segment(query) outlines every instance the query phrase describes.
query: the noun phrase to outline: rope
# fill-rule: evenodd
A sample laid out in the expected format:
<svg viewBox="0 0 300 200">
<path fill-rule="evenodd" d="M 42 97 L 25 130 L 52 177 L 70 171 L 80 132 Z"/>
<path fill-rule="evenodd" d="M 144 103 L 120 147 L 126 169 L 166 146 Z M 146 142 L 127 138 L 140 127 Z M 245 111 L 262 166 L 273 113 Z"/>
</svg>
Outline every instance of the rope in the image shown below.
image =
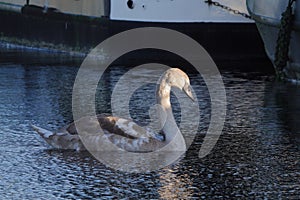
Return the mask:
<svg viewBox="0 0 300 200">
<path fill-rule="evenodd" d="M 289 1 L 288 5 L 286 9 L 282 14 L 280 28 L 278 34 L 278 35 L 275 54 L 275 60 L 274 62 L 275 68 L 278 78 L 282 79 L 285 76 L 283 72 L 289 60 L 289 55 L 288 57 L 289 52 L 289 48 L 291 35 L 293 24 L 294 19 L 293 10 L 293 3 L 297 0 L 289 0 Z"/>
</svg>

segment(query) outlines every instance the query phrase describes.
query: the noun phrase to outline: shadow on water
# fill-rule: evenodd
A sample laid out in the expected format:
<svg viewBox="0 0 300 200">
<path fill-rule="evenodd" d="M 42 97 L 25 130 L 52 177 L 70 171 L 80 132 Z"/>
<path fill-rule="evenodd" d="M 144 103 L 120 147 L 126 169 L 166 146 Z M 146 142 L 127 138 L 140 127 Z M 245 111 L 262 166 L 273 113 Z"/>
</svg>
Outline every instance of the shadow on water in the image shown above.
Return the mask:
<svg viewBox="0 0 300 200">
<path fill-rule="evenodd" d="M 77 58 L 59 58 L 48 56 L 36 55 L 36 59 L 28 59 L 27 53 L 9 50 L 1 49 L 0 60 L 0 171 L 0 197 L 7 199 L 30 199 L 39 198 L 44 199 L 86 199 L 99 197 L 111 199 L 120 198 L 156 198 L 171 199 L 206 198 L 210 199 L 259 198 L 273 199 L 280 198 L 297 198 L 300 194 L 300 172 L 299 134 L 300 126 L 298 117 L 300 110 L 299 100 L 300 87 L 284 83 L 273 81 L 269 74 L 254 72 L 240 72 L 236 70 L 221 70 L 227 94 L 227 115 L 223 132 L 212 152 L 204 158 L 199 159 L 198 154 L 210 120 L 210 97 L 203 81 L 199 75 L 190 73 L 191 81 L 198 98 L 201 120 L 199 130 L 193 143 L 180 162 L 151 173 L 133 174 L 121 172 L 108 168 L 95 159 L 87 152 L 78 153 L 71 151 L 63 151 L 51 149 L 30 129 L 29 124 L 35 124 L 53 130 L 64 125 L 72 120 L 72 110 L 71 103 L 72 87 L 80 62 Z M 150 84 L 138 89 L 130 101 L 130 113 L 136 121 L 147 121 L 148 117 L 145 113 L 154 100 L 152 93 L 156 87 Z M 110 112 L 110 94 L 119 77 L 125 72 L 123 67 L 113 67 L 99 84 L 100 88 L 97 92 L 98 112 Z M 185 127 L 182 133 L 189 133 L 189 128 Z M 175 110 L 179 107 L 174 96 Z M 180 118 L 180 112 L 175 113 L 176 119 Z"/>
<path fill-rule="evenodd" d="M 278 108 L 273 110 L 276 112 L 277 118 L 281 121 L 283 126 L 288 130 L 284 133 L 286 138 L 288 141 L 283 140 L 279 142 L 288 143 L 296 144 L 295 145 L 300 148 L 300 107 L 299 103 L 300 95 L 300 86 L 288 83 L 274 82 L 270 84 L 270 90 L 266 91 L 265 99 L 266 103 L 266 107 L 270 108 L 270 109 L 274 108 L 274 104 L 279 106 Z"/>
</svg>

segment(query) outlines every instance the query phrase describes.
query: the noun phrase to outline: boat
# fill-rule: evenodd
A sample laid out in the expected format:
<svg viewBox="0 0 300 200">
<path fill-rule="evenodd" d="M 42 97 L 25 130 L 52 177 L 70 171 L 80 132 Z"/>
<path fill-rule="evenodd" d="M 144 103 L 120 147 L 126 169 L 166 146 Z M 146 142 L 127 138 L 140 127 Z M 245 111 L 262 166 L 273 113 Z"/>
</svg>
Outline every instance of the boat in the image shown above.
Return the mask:
<svg viewBox="0 0 300 200">
<path fill-rule="evenodd" d="M 121 0 L 116 1 L 110 0 L 66 0 L 62 1 L 58 0 L 0 0 L 0 23 L 6 26 L 0 26 L 0 40 L 29 45 L 63 49 L 69 51 L 78 51 L 86 53 L 98 44 L 113 35 L 130 29 L 142 27 L 158 27 L 167 28 L 182 32 L 198 42 L 204 47 L 216 62 L 227 63 L 232 66 L 232 61 L 243 61 L 245 65 L 251 61 L 264 62 L 267 58 L 263 48 L 263 44 L 253 20 L 247 18 L 246 0 L 219 0 L 215 2 L 211 0 Z M 152 56 L 156 53 L 148 54 L 151 59 L 158 58 L 162 59 L 162 56 Z M 143 56 L 131 56 L 134 58 L 140 58 Z M 123 59 L 121 64 L 125 64 Z M 161 54 L 161 51 L 155 54 Z"/>
<path fill-rule="evenodd" d="M 257 25 L 258 29 L 263 40 L 266 52 L 269 58 L 272 62 L 279 78 L 281 78 L 293 81 L 300 82 L 300 1 L 286 0 L 247 0 L 247 8 L 250 14 L 255 21 Z M 291 31 L 289 34 L 288 28 L 285 28 L 284 23 L 282 19 L 285 12 L 287 17 L 294 16 L 290 21 Z M 282 66 L 279 65 L 278 60 L 282 58 L 278 56 L 286 54 L 286 58 L 284 58 Z M 286 50 L 280 47 L 281 43 L 286 43 Z M 279 37 L 279 33 L 284 33 L 282 38 L 282 34 Z M 284 41 L 281 39 L 285 37 Z M 288 9 L 288 8 L 290 8 L 290 13 Z"/>
</svg>

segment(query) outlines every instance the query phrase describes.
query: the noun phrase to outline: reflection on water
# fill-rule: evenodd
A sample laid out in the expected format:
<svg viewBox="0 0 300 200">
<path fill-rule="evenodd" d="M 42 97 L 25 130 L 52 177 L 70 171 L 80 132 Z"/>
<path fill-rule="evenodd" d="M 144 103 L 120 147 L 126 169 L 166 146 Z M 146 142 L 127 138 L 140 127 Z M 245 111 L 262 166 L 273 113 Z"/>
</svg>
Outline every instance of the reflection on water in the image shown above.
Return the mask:
<svg viewBox="0 0 300 200">
<path fill-rule="evenodd" d="M 300 194 L 300 155 L 299 151 L 300 143 L 300 127 L 298 118 L 300 110 L 300 87 L 271 81 L 264 74 L 250 73 L 246 74 L 227 71 L 222 72 L 227 94 L 228 106 L 226 121 L 223 133 L 213 151 L 205 158 L 199 159 L 197 155 L 210 119 L 210 101 L 208 92 L 199 75 L 190 74 L 192 83 L 200 101 L 199 106 L 201 113 L 201 123 L 196 138 L 186 154 L 185 158 L 179 162 L 155 172 L 140 174 L 132 174 L 115 171 L 104 166 L 87 153 L 77 153 L 70 151 L 60 151 L 49 148 L 30 128 L 28 124 L 34 124 L 54 130 L 72 120 L 71 105 L 71 95 L 73 83 L 79 66 L 82 60 L 60 55 L 37 54 L 12 51 L 1 49 L 0 60 L 0 128 L 0 196 L 4 199 L 31 199 L 36 198 L 49 199 L 60 198 L 64 199 L 105 197 L 113 199 L 125 197 L 138 198 L 158 198 L 169 199 L 206 198 L 227 199 L 247 197 L 254 198 L 297 198 Z M 102 87 L 97 91 L 97 108 L 99 112 L 110 112 L 110 93 L 118 79 L 125 71 L 122 67 L 115 67 L 108 71 L 106 77 L 98 84 Z M 131 115 L 137 121 L 147 121 L 149 117 L 146 112 L 150 105 L 155 101 L 152 94 L 154 87 L 150 84 L 138 90 L 131 102 Z M 183 133 L 188 134 L 190 129 L 185 126 Z M 179 106 L 174 96 L 175 107 Z M 175 112 L 177 120 L 180 114 Z"/>
</svg>

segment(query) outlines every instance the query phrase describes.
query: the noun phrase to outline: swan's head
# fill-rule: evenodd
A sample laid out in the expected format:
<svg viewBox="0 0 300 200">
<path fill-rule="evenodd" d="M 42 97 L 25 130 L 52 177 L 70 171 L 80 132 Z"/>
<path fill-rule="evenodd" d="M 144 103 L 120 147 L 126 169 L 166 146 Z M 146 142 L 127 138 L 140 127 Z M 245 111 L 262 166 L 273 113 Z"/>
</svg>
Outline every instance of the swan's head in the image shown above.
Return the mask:
<svg viewBox="0 0 300 200">
<path fill-rule="evenodd" d="M 183 91 L 191 100 L 195 101 L 191 89 L 190 82 L 189 78 L 187 74 L 181 70 L 177 68 L 171 68 L 166 71 L 164 76 L 163 78 L 170 87 L 176 87 Z"/>
</svg>

